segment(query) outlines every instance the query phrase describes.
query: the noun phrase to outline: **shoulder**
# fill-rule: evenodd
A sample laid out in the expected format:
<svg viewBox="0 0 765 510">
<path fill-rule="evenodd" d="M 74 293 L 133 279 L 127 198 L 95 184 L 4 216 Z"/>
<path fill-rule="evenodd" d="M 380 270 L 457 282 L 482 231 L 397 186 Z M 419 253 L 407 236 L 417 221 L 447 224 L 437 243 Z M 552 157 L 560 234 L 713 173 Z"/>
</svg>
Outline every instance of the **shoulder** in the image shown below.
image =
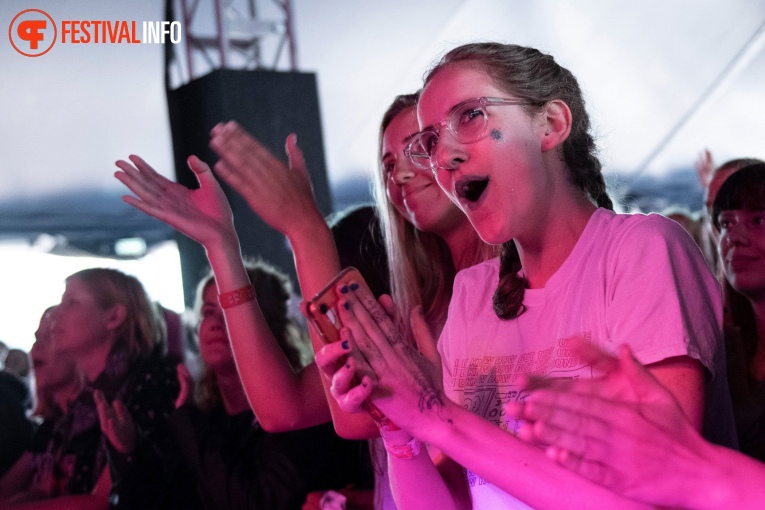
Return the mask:
<svg viewBox="0 0 765 510">
<path fill-rule="evenodd" d="M 653 213 L 645 214 L 641 213 L 625 214 L 618 214 L 612 212 L 603 218 L 604 228 L 615 241 L 640 243 L 644 245 L 648 242 L 654 242 L 675 243 L 695 245 L 689 234 L 676 222 L 659 214 Z"/>
<path fill-rule="evenodd" d="M 499 256 L 462 270 L 458 272 L 455 278 L 454 286 L 456 294 L 457 288 L 468 288 L 478 286 L 484 286 L 488 285 L 492 286 L 492 292 L 499 275 Z"/>
</svg>

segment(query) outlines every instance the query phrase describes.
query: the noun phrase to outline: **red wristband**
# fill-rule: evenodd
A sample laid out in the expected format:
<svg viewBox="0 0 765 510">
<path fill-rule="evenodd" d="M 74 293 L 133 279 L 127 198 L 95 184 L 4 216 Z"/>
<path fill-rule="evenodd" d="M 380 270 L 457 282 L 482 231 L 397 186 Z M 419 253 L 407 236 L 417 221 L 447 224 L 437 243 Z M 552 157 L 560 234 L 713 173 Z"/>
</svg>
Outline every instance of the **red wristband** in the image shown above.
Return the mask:
<svg viewBox="0 0 765 510">
<path fill-rule="evenodd" d="M 389 455 L 395 458 L 408 460 L 413 458 L 421 453 L 423 445 L 422 442 L 415 438 L 402 445 L 390 444 L 383 435 L 383 443 Z"/>
<path fill-rule="evenodd" d="M 254 300 L 256 296 L 254 285 L 248 285 L 248 286 L 232 291 L 223 293 L 218 296 L 219 302 L 222 308 L 225 309 L 247 302 Z"/>
</svg>

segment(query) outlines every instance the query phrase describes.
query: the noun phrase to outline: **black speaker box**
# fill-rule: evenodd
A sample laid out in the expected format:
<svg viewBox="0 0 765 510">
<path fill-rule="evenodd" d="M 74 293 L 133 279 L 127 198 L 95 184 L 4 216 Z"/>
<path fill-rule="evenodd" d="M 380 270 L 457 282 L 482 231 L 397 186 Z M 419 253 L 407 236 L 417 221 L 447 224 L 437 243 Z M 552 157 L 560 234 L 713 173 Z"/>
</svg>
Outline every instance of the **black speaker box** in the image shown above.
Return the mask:
<svg viewBox="0 0 765 510">
<path fill-rule="evenodd" d="M 208 146 L 211 129 L 219 122 L 235 120 L 285 163 L 284 140 L 291 131 L 297 133 L 299 145 L 303 151 L 320 211 L 326 216 L 333 208 L 326 173 L 316 81 L 314 73 L 281 72 L 273 71 L 216 70 L 181 87 L 167 92 L 177 182 L 191 188 L 197 188 L 196 178 L 186 165 L 186 158 L 193 153 L 212 166 L 218 159 Z M 260 257 L 284 271 L 296 282 L 292 253 L 284 236 L 272 229 L 253 213 L 243 198 L 221 181 L 234 213 L 236 227 L 245 256 Z M 199 244 L 178 234 L 186 306 L 193 305 L 196 284 L 205 273 L 208 266 L 204 251 Z"/>
</svg>

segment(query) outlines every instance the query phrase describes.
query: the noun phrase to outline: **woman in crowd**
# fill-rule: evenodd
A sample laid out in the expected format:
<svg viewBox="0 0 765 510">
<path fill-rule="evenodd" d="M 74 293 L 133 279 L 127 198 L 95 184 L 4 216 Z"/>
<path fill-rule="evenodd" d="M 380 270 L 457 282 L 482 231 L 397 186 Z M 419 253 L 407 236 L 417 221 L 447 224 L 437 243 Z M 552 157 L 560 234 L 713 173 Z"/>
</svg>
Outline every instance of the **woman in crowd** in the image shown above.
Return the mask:
<svg viewBox="0 0 765 510">
<path fill-rule="evenodd" d="M 53 307 L 49 307 L 43 314 L 35 335 L 36 340 L 30 351 L 34 373 L 36 397 L 36 408 L 32 414 L 42 420 L 32 438 L 31 447 L 25 450 L 6 475 L 0 481 L 0 501 L 12 501 L 19 502 L 48 496 L 54 488 L 50 486 L 54 479 L 41 472 L 35 477 L 35 459 L 40 461 L 48 448 L 51 435 L 57 420 L 67 413 L 69 406 L 81 390 L 83 381 L 74 362 L 67 357 L 59 355 L 51 338 Z"/>
<path fill-rule="evenodd" d="M 765 164 L 757 163 L 739 169 L 722 183 L 713 204 L 714 227 L 719 232 L 719 259 L 724 273 L 723 292 L 725 303 L 725 337 L 728 373 L 740 451 L 761 461 L 765 461 Z"/>
<path fill-rule="evenodd" d="M 713 204 L 720 188 L 727 178 L 740 169 L 751 164 L 762 163 L 762 161 L 755 158 L 739 158 L 728 161 L 715 168 L 710 151 L 706 150 L 699 158 L 696 163 L 696 168 L 703 188 L 704 208 L 702 216 L 702 229 L 699 244 L 710 268 L 722 280 L 721 269 L 718 263 L 719 259 L 718 254 L 719 232 L 714 225 Z"/>
<path fill-rule="evenodd" d="M 136 434 L 131 441 L 108 451 L 109 463 L 130 463 L 130 454 L 148 435 L 156 424 L 164 421 L 172 410 L 178 389 L 175 367 L 163 360 L 164 328 L 156 311 L 138 279 L 113 269 L 95 268 L 80 271 L 68 277 L 61 302 L 53 311 L 51 336 L 59 355 L 74 360 L 85 381 L 85 386 L 69 406 L 68 412 L 57 421 L 51 432 L 46 452 L 36 455 L 34 477 L 44 480 L 49 490 L 45 499 L 31 503 L 29 508 L 105 508 L 108 502 L 109 472 L 107 462 L 107 443 L 103 440 L 101 426 L 107 429 L 129 415 L 136 424 Z M 118 399 L 125 404 L 110 408 L 106 422 L 100 425 L 95 401 L 104 399 L 110 401 Z M 115 498 L 119 493 L 119 480 L 111 480 Z"/>
<path fill-rule="evenodd" d="M 702 428 L 706 378 L 709 382 L 710 415 L 717 421 L 732 426 L 719 335 L 721 310 L 715 281 L 689 236 L 675 223 L 659 216 L 613 214 L 589 130 L 589 121 L 576 79 L 549 56 L 521 46 L 482 42 L 452 49 L 428 75 L 418 105 L 419 131 L 408 150 L 416 166 L 433 171 L 440 186 L 461 207 L 484 242 L 504 245 L 501 257 L 463 271 L 456 278 L 448 319 L 440 338 L 444 393 L 418 362 L 389 317 L 396 314 L 391 300 L 381 299 L 385 311 L 362 287 L 353 292 L 340 288 L 343 344 L 326 346 L 319 361 L 323 367 L 350 352 L 351 360 L 334 372 L 333 393 L 346 410 L 354 410 L 367 397 L 403 429 L 382 435 L 400 454 L 389 457 L 394 489 L 401 508 L 456 507 L 457 502 L 417 440 L 433 443 L 468 469 L 473 508 L 507 508 L 524 503 L 536 507 L 626 505 L 598 487 L 561 471 L 539 452 L 503 432 L 517 430 L 518 423 L 504 417 L 502 406 L 523 396 L 520 380 L 528 373 L 590 378 L 589 368 L 571 355 L 566 343 L 580 336 L 602 345 L 627 341 L 650 370 L 674 394 L 696 428 Z M 718 439 L 732 441 L 731 429 L 722 430 Z M 358 372 L 362 384 L 351 384 Z"/>
</svg>

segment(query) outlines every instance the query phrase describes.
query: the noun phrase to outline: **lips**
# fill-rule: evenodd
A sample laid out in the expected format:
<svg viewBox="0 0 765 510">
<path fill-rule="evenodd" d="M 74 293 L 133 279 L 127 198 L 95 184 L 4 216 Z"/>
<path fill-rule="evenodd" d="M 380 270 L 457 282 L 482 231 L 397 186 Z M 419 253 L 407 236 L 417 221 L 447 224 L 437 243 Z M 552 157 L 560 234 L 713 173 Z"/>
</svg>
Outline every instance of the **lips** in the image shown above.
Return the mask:
<svg viewBox="0 0 765 510">
<path fill-rule="evenodd" d="M 477 204 L 486 191 L 489 182 L 489 178 L 485 176 L 466 176 L 459 179 L 455 184 L 454 188 L 456 196 L 460 199 L 460 202 L 465 203 L 469 207 L 474 204 Z"/>
</svg>

